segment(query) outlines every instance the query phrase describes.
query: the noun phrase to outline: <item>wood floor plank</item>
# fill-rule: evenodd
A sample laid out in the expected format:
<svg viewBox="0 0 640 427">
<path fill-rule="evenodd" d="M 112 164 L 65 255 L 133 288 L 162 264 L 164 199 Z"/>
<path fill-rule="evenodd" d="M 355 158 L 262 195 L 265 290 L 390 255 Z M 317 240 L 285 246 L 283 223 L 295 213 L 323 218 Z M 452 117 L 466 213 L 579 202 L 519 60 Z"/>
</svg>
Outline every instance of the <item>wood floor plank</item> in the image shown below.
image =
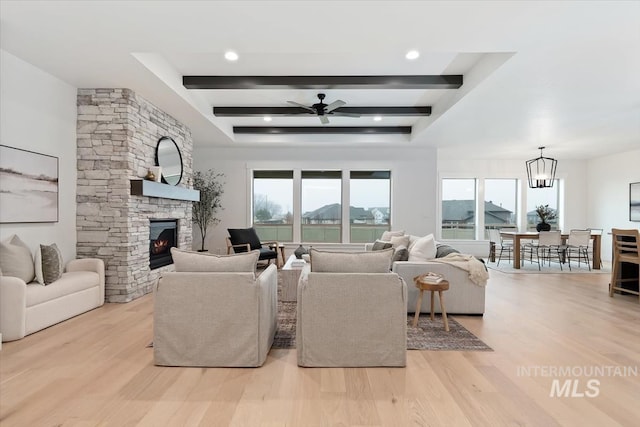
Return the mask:
<svg viewBox="0 0 640 427">
<path fill-rule="evenodd" d="M 139 426 L 143 425 L 196 426 L 316 426 L 334 425 L 403 426 L 416 425 L 445 426 L 579 426 L 635 426 L 640 418 L 640 376 L 640 305 L 636 296 L 608 295 L 609 274 L 513 274 L 491 271 L 484 316 L 453 316 L 457 321 L 493 348 L 493 352 L 408 351 L 406 368 L 298 368 L 295 350 L 272 350 L 262 368 L 197 368 L 159 367 L 153 365 L 152 332 L 153 297 L 149 295 L 127 304 L 109 304 L 14 342 L 3 343 L 0 353 L 0 425 L 4 426 Z M 628 375 L 551 375 L 549 369 L 587 369 L 598 367 L 636 368 Z M 577 395 L 551 396 L 553 384 L 578 381 Z M 581 396 L 589 379 L 599 381 L 596 397 Z"/>
</svg>

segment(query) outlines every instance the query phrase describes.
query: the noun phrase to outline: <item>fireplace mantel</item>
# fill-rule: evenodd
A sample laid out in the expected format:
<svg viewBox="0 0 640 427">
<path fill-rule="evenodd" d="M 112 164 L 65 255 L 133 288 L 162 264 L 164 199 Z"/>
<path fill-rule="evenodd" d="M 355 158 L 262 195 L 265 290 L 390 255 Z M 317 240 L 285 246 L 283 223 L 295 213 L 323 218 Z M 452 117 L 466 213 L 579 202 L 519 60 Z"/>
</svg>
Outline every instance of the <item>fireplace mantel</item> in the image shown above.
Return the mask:
<svg viewBox="0 0 640 427">
<path fill-rule="evenodd" d="M 170 185 L 158 182 L 140 179 L 130 180 L 131 186 L 131 195 L 153 197 L 177 200 L 192 201 L 200 201 L 200 192 L 197 190 Z"/>
</svg>

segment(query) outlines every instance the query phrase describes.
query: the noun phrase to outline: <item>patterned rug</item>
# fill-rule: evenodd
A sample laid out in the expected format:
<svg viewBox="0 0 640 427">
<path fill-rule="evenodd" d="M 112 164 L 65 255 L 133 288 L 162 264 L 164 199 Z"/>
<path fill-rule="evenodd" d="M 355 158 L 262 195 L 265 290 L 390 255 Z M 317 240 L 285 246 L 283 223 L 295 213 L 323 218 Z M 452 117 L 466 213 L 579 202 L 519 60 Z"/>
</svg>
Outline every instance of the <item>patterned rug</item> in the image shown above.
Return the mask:
<svg viewBox="0 0 640 427">
<path fill-rule="evenodd" d="M 440 315 L 436 315 L 434 321 L 430 320 L 429 313 L 420 315 L 417 329 L 411 326 L 414 318 L 413 314 L 407 315 L 407 350 L 439 350 L 462 351 L 493 351 L 492 349 L 448 315 L 450 331 L 446 332 Z M 278 302 L 278 326 L 272 349 L 295 349 L 296 318 L 296 302 Z"/>
</svg>

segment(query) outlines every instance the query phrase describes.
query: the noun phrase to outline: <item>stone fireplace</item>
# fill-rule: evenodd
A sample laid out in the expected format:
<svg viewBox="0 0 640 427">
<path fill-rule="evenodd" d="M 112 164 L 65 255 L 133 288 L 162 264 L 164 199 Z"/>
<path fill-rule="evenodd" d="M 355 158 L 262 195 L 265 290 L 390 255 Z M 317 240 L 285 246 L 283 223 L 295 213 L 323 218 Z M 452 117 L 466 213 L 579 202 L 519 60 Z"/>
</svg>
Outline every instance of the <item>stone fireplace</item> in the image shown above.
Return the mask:
<svg viewBox="0 0 640 427">
<path fill-rule="evenodd" d="M 170 264 L 150 269 L 151 236 L 150 223 L 157 221 L 174 221 L 178 231 L 175 244 L 178 248 L 190 250 L 192 241 L 191 201 L 131 194 L 131 180 L 141 179 L 155 163 L 155 147 L 161 136 L 171 136 L 180 149 L 183 161 L 183 179 L 177 186 L 191 188 L 192 164 L 192 136 L 187 127 L 129 89 L 78 89 L 77 154 L 77 257 L 99 257 L 105 261 L 106 300 L 110 302 L 127 302 L 152 291 L 155 282 L 162 272 L 174 270 Z"/>
</svg>

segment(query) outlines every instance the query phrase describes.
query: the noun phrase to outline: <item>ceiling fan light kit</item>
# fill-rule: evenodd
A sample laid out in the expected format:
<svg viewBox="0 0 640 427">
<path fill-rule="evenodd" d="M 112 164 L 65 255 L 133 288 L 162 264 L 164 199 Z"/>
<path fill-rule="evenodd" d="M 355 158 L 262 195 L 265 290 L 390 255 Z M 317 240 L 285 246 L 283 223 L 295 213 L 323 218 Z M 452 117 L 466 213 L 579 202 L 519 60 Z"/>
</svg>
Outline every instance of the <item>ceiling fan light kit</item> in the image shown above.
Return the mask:
<svg viewBox="0 0 640 427">
<path fill-rule="evenodd" d="M 319 102 L 312 105 L 308 106 L 292 101 L 287 101 L 288 103 L 299 107 L 309 111 L 311 114 L 315 114 L 320 120 L 321 124 L 329 124 L 329 120 L 326 114 L 330 114 L 348 117 L 360 117 L 359 115 L 334 111 L 335 110 L 345 105 L 347 103 L 341 100 L 337 100 L 329 104 L 325 104 L 324 100 L 326 96 L 324 93 L 317 94 Z"/>
</svg>

